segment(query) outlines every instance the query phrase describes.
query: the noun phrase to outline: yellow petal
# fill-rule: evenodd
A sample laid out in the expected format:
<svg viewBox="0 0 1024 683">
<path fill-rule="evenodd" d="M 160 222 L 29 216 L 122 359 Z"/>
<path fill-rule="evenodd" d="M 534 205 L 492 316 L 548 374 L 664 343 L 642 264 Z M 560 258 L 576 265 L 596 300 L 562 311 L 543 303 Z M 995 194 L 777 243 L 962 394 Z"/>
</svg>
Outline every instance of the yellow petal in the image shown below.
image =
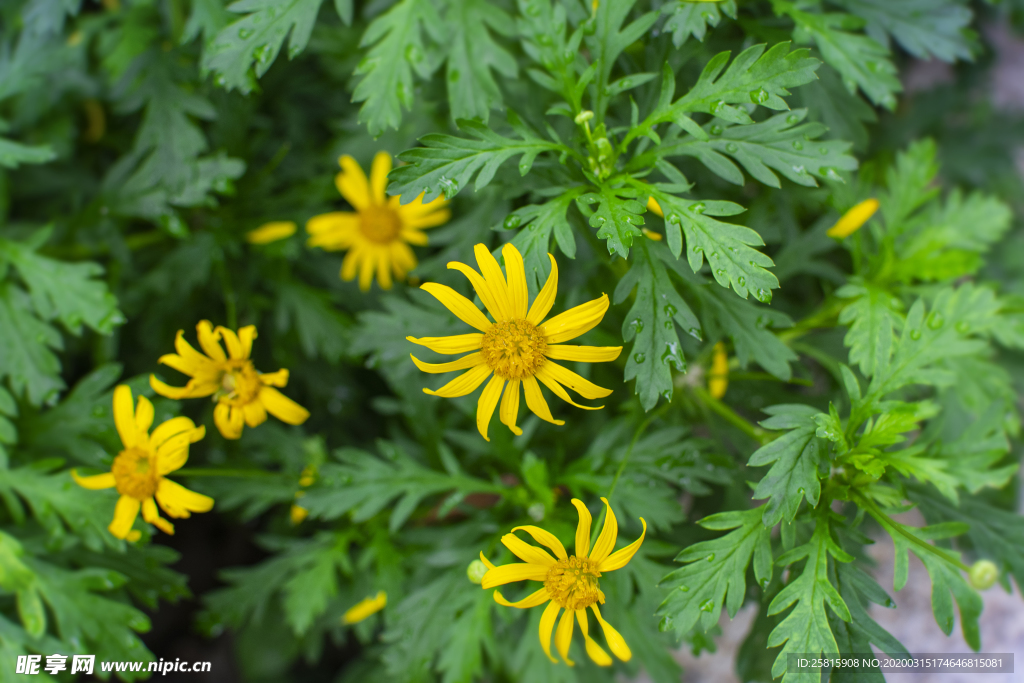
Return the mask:
<svg viewBox="0 0 1024 683">
<path fill-rule="evenodd" d="M 220 326 L 215 328 L 215 333 L 222 339 L 231 359 L 239 359 L 244 358 L 240 341 L 237 335 L 234 331 L 224 327 Z"/>
<path fill-rule="evenodd" d="M 172 524 L 160 516 L 152 496 L 143 501 L 141 506 L 143 517 L 146 522 L 154 525 L 162 531 L 173 536 L 174 528 Z"/>
<path fill-rule="evenodd" d="M 578 557 L 587 557 L 590 550 L 590 540 L 592 521 L 592 517 L 588 509 L 584 503 L 578 499 L 572 499 L 572 503 L 578 511 L 579 519 L 575 537 L 575 555 Z"/>
<path fill-rule="evenodd" d="M 553 363 L 546 363 L 540 367 L 535 377 L 547 386 L 553 393 L 564 401 L 576 407 L 587 410 L 600 410 L 603 406 L 587 406 L 575 403 L 562 386 L 554 379 L 550 373 L 545 371 L 547 365 L 553 365 Z"/>
<path fill-rule="evenodd" d="M 216 383 L 202 381 L 202 382 L 192 379 L 183 387 L 174 387 L 167 384 L 155 377 L 155 375 L 150 375 L 150 386 L 159 395 L 176 400 L 187 398 L 194 398 L 212 395 L 216 392 L 220 385 Z"/>
<path fill-rule="evenodd" d="M 526 319 L 536 326 L 539 326 L 549 312 L 554 303 L 557 292 L 558 278 L 558 273 L 557 264 L 552 254 L 548 254 L 551 264 L 551 271 L 545 284 L 529 309 Z"/>
<path fill-rule="evenodd" d="M 223 361 L 227 358 L 218 340 L 218 336 L 209 321 L 203 320 L 197 326 L 197 334 L 200 345 L 203 349 L 207 356 L 216 361 Z"/>
<path fill-rule="evenodd" d="M 290 521 L 292 525 L 296 525 L 302 522 L 309 515 L 308 510 L 298 505 L 293 504 L 290 509 Z"/>
<path fill-rule="evenodd" d="M 545 421 L 558 425 L 564 425 L 564 421 L 554 419 L 538 385 L 536 378 L 531 376 L 523 379 L 523 387 L 527 405 L 532 412 Z"/>
<path fill-rule="evenodd" d="M 339 191 L 352 207 L 358 210 L 363 210 L 372 204 L 370 194 L 369 185 L 365 174 L 354 158 L 348 155 L 344 155 L 338 161 L 342 170 L 335 178 L 336 185 Z"/>
<path fill-rule="evenodd" d="M 557 563 L 551 555 L 544 551 L 528 544 L 513 534 L 510 533 L 503 536 L 501 540 L 503 544 L 510 550 L 520 559 L 529 564 L 538 565 L 549 568 Z"/>
<path fill-rule="evenodd" d="M 519 405 L 519 393 L 520 379 L 510 380 L 503 394 L 500 407 L 499 414 L 500 421 L 504 424 L 509 427 L 512 432 L 517 435 L 522 435 L 522 429 L 517 427 L 516 423 Z"/>
<path fill-rule="evenodd" d="M 375 248 L 377 281 L 379 285 L 383 290 L 387 290 L 391 289 L 393 285 L 393 281 L 391 273 L 390 254 L 390 248 L 379 248 Z"/>
<path fill-rule="evenodd" d="M 291 236 L 295 233 L 297 228 L 296 223 L 289 221 L 276 221 L 266 223 L 253 230 L 246 233 L 246 241 L 252 244 L 266 244 L 281 240 Z"/>
<path fill-rule="evenodd" d="M 386 152 L 380 151 L 374 157 L 371 168 L 370 181 L 371 200 L 373 204 L 380 206 L 384 205 L 387 199 L 386 194 L 387 176 L 392 168 L 392 157 Z"/>
<path fill-rule="evenodd" d="M 563 360 L 583 362 L 606 362 L 613 361 L 621 354 L 622 347 L 599 347 L 564 345 L 550 345 L 544 355 L 553 360 Z"/>
<path fill-rule="evenodd" d="M 568 656 L 571 643 L 574 621 L 574 614 L 572 610 L 566 609 L 559 622 L 555 636 L 555 645 L 560 655 L 568 666 L 574 666 L 574 662 Z"/>
<path fill-rule="evenodd" d="M 496 321 L 509 320 L 508 307 L 502 305 L 495 292 L 485 279 L 468 265 L 458 262 L 451 262 L 447 264 L 448 269 L 456 270 L 467 277 L 481 301 L 487 310 Z"/>
<path fill-rule="evenodd" d="M 395 272 L 396 278 L 404 280 L 409 271 L 415 268 L 417 264 L 415 255 L 408 245 L 402 242 L 396 241 L 391 243 L 389 247 L 391 254 L 392 269 Z"/>
<path fill-rule="evenodd" d="M 597 603 L 590 605 L 593 611 L 604 632 L 605 638 L 612 653 L 622 661 L 629 661 L 632 655 L 630 649 L 623 638 L 618 631 L 605 621 L 601 615 Z"/>
<path fill-rule="evenodd" d="M 551 639 L 557 617 L 560 609 L 558 605 L 552 601 L 547 606 L 541 617 L 539 628 L 539 636 L 541 645 L 544 652 L 551 662 L 557 664 L 557 660 L 551 655 Z"/>
<path fill-rule="evenodd" d="M 114 518 L 108 528 L 111 534 L 118 538 L 123 539 L 127 537 L 138 514 L 141 504 L 139 500 L 126 495 L 121 495 L 115 507 Z"/>
<path fill-rule="evenodd" d="M 250 325 L 242 327 L 238 331 L 238 337 L 240 342 L 241 352 L 241 358 L 250 358 L 253 340 L 257 337 L 257 331 L 255 325 Z"/>
<path fill-rule="evenodd" d="M 196 354 L 199 360 L 192 359 L 188 359 L 176 354 L 165 354 L 158 359 L 158 363 L 166 365 L 188 376 L 193 376 L 202 371 L 209 369 L 210 362 L 206 357 Z"/>
<path fill-rule="evenodd" d="M 602 398 L 612 394 L 611 390 L 597 386 L 576 373 L 553 362 L 549 361 L 543 364 L 540 369 L 545 374 L 561 384 L 566 386 L 588 399 Z M 538 372 L 538 376 L 542 373 Z"/>
<path fill-rule="evenodd" d="M 137 443 L 137 432 L 134 413 L 133 399 L 131 389 L 126 385 L 120 385 L 115 388 L 113 399 L 113 410 L 115 426 L 125 448 L 135 447 Z"/>
<path fill-rule="evenodd" d="M 268 412 L 284 422 L 294 425 L 299 425 L 306 421 L 310 415 L 309 411 L 274 388 L 265 385 L 259 390 L 258 399 Z"/>
<path fill-rule="evenodd" d="M 573 339 L 580 336 L 594 327 L 602 320 L 609 306 L 609 300 L 607 294 L 603 294 L 599 298 L 575 307 L 552 318 L 539 327 L 538 331 L 545 336 L 548 344 L 556 344 Z"/>
<path fill-rule="evenodd" d="M 481 584 L 482 588 L 487 589 L 514 582 L 529 580 L 543 581 L 547 578 L 548 567 L 525 563 L 513 563 L 495 567 L 487 572 L 484 576 Z"/>
<path fill-rule="evenodd" d="M 286 387 L 289 377 L 289 371 L 286 369 L 281 369 L 272 373 L 264 373 L 260 374 L 260 381 L 265 385 L 279 387 Z"/>
<path fill-rule="evenodd" d="M 214 410 L 214 422 L 223 437 L 227 439 L 236 439 L 240 438 L 244 421 L 241 412 L 237 411 L 238 419 L 233 418 L 233 412 L 228 404 L 224 403 L 218 403 Z"/>
<path fill-rule="evenodd" d="M 508 284 L 498 262 L 484 244 L 476 244 L 473 249 L 480 271 L 498 306 L 502 312 L 503 319 L 510 319 L 514 316 L 509 293 Z"/>
<path fill-rule="evenodd" d="M 607 499 L 602 497 L 601 500 L 606 506 L 606 515 L 604 525 L 590 555 L 590 559 L 600 564 L 608 557 L 615 545 L 617 538 L 618 527 L 616 517 Z"/>
<path fill-rule="evenodd" d="M 186 445 L 175 450 L 170 449 L 166 449 L 158 455 L 157 464 L 157 470 L 160 475 L 165 475 L 180 469 L 187 462 L 189 452 Z"/>
<path fill-rule="evenodd" d="M 159 481 L 156 492 L 156 500 L 165 511 L 172 517 L 183 518 L 189 517 L 191 512 L 206 512 L 213 508 L 214 501 L 211 497 L 192 491 L 169 479 L 164 478 Z"/>
<path fill-rule="evenodd" d="M 425 394 L 449 398 L 464 396 L 474 391 L 491 373 L 490 367 L 483 365 L 477 365 L 449 382 L 436 391 L 425 388 L 423 390 Z"/>
<path fill-rule="evenodd" d="M 478 400 L 477 414 L 476 418 L 478 430 L 485 440 L 489 442 L 488 431 L 489 423 L 492 417 L 504 386 L 505 380 L 495 375 L 493 376 L 485 387 Z M 491 369 L 486 366 L 482 366 L 488 373 Z"/>
<path fill-rule="evenodd" d="M 267 412 L 263 405 L 258 401 L 253 401 L 243 406 L 243 414 L 247 426 L 251 427 L 255 427 L 261 424 L 267 420 Z"/>
<path fill-rule="evenodd" d="M 418 369 L 425 372 L 436 374 L 471 368 L 484 363 L 481 352 L 475 352 L 451 362 L 437 364 L 425 363 L 417 359 L 414 355 L 409 354 Z"/>
<path fill-rule="evenodd" d="M 525 531 L 531 535 L 533 539 L 552 550 L 558 559 L 567 559 L 567 553 L 564 547 L 557 537 L 551 533 L 541 528 L 530 525 L 525 526 L 520 526 L 513 528 L 513 532 L 521 530 Z"/>
<path fill-rule="evenodd" d="M 614 662 L 609 655 L 590 637 L 587 618 L 586 609 L 575 610 L 575 615 L 584 636 L 587 654 L 594 662 L 600 666 L 610 666 Z"/>
<path fill-rule="evenodd" d="M 643 530 L 641 536 L 633 543 L 613 553 L 600 563 L 599 568 L 600 572 L 607 572 L 619 569 L 626 565 L 637 551 L 643 542 L 646 532 L 646 523 L 644 519 L 640 518 L 643 525 Z"/>
<path fill-rule="evenodd" d="M 405 337 L 409 341 L 428 348 L 438 353 L 449 355 L 475 350 L 481 350 L 483 334 L 479 333 L 469 333 L 469 334 L 440 337 L 427 337 L 418 339 L 410 336 Z"/>
<path fill-rule="evenodd" d="M 310 236 L 307 241 L 307 246 L 323 248 L 328 251 L 336 251 L 350 248 L 360 240 L 359 232 L 360 220 L 359 214 L 351 212 L 332 212 L 311 217 L 307 222 L 306 231 Z M 351 276 L 342 279 L 353 279 Z"/>
<path fill-rule="evenodd" d="M 725 395 L 728 385 L 729 364 L 725 345 L 721 342 L 717 342 L 713 350 L 712 365 L 708 380 L 708 392 L 713 398 L 720 399 Z"/>
<path fill-rule="evenodd" d="M 355 279 L 358 269 L 363 259 L 364 254 L 361 248 L 355 247 L 346 254 L 341 267 L 339 275 L 342 280 L 348 282 Z"/>
<path fill-rule="evenodd" d="M 874 214 L 880 206 L 878 199 L 870 198 L 859 203 L 847 211 L 827 232 L 828 236 L 842 239 L 859 230 Z"/>
<path fill-rule="evenodd" d="M 444 208 L 428 213 L 423 213 L 416 215 L 409 215 L 404 209 L 407 207 L 403 206 L 399 208 L 399 214 L 402 218 L 403 224 L 406 228 L 424 229 L 436 227 L 445 223 L 450 219 L 451 215 L 450 209 Z"/>
<path fill-rule="evenodd" d="M 513 603 L 504 598 L 499 590 L 493 593 L 495 602 L 504 606 L 524 609 L 536 606 L 542 604 L 551 599 L 545 588 L 541 588 L 522 600 Z"/>
<path fill-rule="evenodd" d="M 138 438 L 140 442 L 145 439 L 152 424 L 155 415 L 152 403 L 144 396 L 139 396 L 136 409 L 135 418 L 136 427 L 138 431 Z"/>
<path fill-rule="evenodd" d="M 199 366 L 206 366 L 211 363 L 211 359 L 201 354 L 196 350 L 185 340 L 183 330 L 178 330 L 176 334 L 175 343 L 175 347 L 177 354 L 183 358 L 186 362 Z"/>
<path fill-rule="evenodd" d="M 495 565 L 491 562 L 489 560 L 481 551 L 479 555 L 481 560 L 485 566 L 489 569 L 494 569 Z"/>
<path fill-rule="evenodd" d="M 660 217 L 664 217 L 663 211 L 660 205 L 652 195 L 648 200 L 647 205 L 647 209 Z"/>
<path fill-rule="evenodd" d="M 376 268 L 376 261 L 372 252 L 368 251 L 363 254 L 359 266 L 358 283 L 360 290 L 364 292 L 369 291 Z"/>
<path fill-rule="evenodd" d="M 502 254 L 505 264 L 512 317 L 516 319 L 524 319 L 527 314 L 528 291 L 523 258 L 514 245 L 508 243 L 502 247 Z"/>
<path fill-rule="evenodd" d="M 106 473 L 98 475 L 84 477 L 80 477 L 74 468 L 70 472 L 76 483 L 84 488 L 92 490 L 98 490 L 111 488 L 117 485 L 113 473 Z"/>
<path fill-rule="evenodd" d="M 482 332 L 486 332 L 492 325 L 485 315 L 470 301 L 450 287 L 435 283 L 426 283 L 420 287 L 431 294 L 459 319 Z"/>
<path fill-rule="evenodd" d="M 342 617 L 343 624 L 354 624 L 362 621 L 385 608 L 387 603 L 387 597 L 385 591 L 379 591 L 376 596 L 366 598 L 347 610 Z"/>
</svg>

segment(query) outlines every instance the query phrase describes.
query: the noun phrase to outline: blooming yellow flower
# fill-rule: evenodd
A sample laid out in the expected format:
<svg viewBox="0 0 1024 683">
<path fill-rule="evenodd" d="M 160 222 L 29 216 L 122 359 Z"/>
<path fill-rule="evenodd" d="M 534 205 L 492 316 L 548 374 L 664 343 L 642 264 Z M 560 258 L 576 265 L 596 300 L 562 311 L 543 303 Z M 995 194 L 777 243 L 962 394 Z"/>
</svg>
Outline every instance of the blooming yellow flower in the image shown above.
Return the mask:
<svg viewBox="0 0 1024 683">
<path fill-rule="evenodd" d="M 712 365 L 708 380 L 708 391 L 711 396 L 716 399 L 720 399 L 725 395 L 728 385 L 728 377 L 729 371 L 728 358 L 725 346 L 722 342 L 717 342 L 713 350 Z"/>
<path fill-rule="evenodd" d="M 427 204 L 422 203 L 422 194 L 410 203 L 401 206 L 399 196 L 388 198 L 385 193 L 387 175 L 392 167 L 391 156 L 385 152 L 380 152 L 374 157 L 369 181 L 357 162 L 349 155 L 342 156 L 339 161 L 342 170 L 336 177 L 336 187 L 356 212 L 334 212 L 315 216 L 307 222 L 306 229 L 310 236 L 307 245 L 332 251 L 348 250 L 341 268 L 340 277 L 346 281 L 354 280 L 358 272 L 360 289 L 368 291 L 375 272 L 381 289 L 389 289 L 392 285 L 392 275 L 400 281 L 418 264 L 410 245 L 425 246 L 429 238 L 421 230 L 443 224 L 451 217 L 446 200 L 439 198 Z"/>
<path fill-rule="evenodd" d="M 255 427 L 267 420 L 267 411 L 286 423 L 295 425 L 303 423 L 310 415 L 307 410 L 274 388 L 286 386 L 289 375 L 287 368 L 265 374 L 257 372 L 249 358 L 253 340 L 257 335 L 255 326 L 245 326 L 236 332 L 219 326 L 214 329 L 209 321 L 203 320 L 197 326 L 197 337 L 205 355 L 200 353 L 184 340 L 182 329 L 177 332 L 175 343 L 177 354 L 165 354 L 158 361 L 191 377 L 184 388 L 169 386 L 151 374 L 150 385 L 160 395 L 174 399 L 192 398 L 210 396 L 218 403 L 214 411 L 214 421 L 222 435 L 228 439 L 240 439 L 244 424 Z M 220 339 L 227 346 L 228 356 L 221 347 Z"/>
<path fill-rule="evenodd" d="M 538 379 L 561 399 L 580 408 L 595 410 L 604 406 L 590 407 L 574 403 L 562 385 L 567 386 L 587 399 L 606 398 L 612 391 L 600 387 L 553 361 L 605 362 L 616 360 L 622 347 L 591 347 L 560 344 L 580 336 L 600 323 L 609 306 L 607 295 L 580 305 L 542 323 L 553 305 L 557 291 L 558 271 L 554 257 L 550 253 L 551 272 L 546 283 L 528 310 L 528 292 L 522 256 L 512 244 L 506 244 L 502 249 L 507 279 L 497 261 L 482 243 L 474 249 L 480 273 L 463 263 L 451 262 L 447 266 L 465 274 L 493 319 L 494 323 L 469 300 L 447 286 L 430 282 L 422 286 L 461 320 L 480 332 L 447 337 L 406 338 L 441 354 L 473 352 L 452 362 L 437 364 L 425 363 L 411 356 L 417 367 L 424 372 L 439 373 L 469 369 L 437 391 L 423 390 L 429 395 L 456 397 L 469 394 L 491 376 L 480 397 L 477 412 L 477 428 L 486 441 L 489 422 L 501 397 L 500 420 L 517 435 L 523 432 L 516 425 L 519 403 L 519 389 L 522 384 L 528 408 L 541 418 L 556 425 L 563 425 L 564 421 L 554 419 L 538 385 Z"/>
<path fill-rule="evenodd" d="M 501 605 L 524 609 L 548 602 L 540 621 L 539 635 L 542 648 L 552 662 L 558 662 L 550 653 L 551 636 L 560 610 L 565 610 L 555 633 L 555 645 L 563 660 L 571 667 L 574 663 L 568 656 L 574 625 L 574 618 L 578 621 L 585 640 L 587 655 L 600 666 L 610 666 L 613 660 L 589 634 L 586 608 L 591 608 L 604 633 L 609 648 L 622 662 L 631 659 L 631 651 L 623 638 L 601 615 L 598 604 L 604 604 L 605 598 L 598 581 L 603 573 L 620 569 L 628 563 L 643 542 L 647 523 L 641 518 L 643 529 L 641 537 L 631 544 L 613 553 L 618 533 L 617 520 L 607 500 L 602 498 L 606 508 L 606 520 L 594 547 L 590 549 L 591 514 L 579 499 L 571 500 L 579 512 L 579 521 L 575 537 L 575 555 L 569 556 L 560 541 L 550 532 L 535 526 L 516 527 L 512 531 L 524 530 L 536 541 L 551 550 L 555 556 L 525 542 L 512 533 L 504 535 L 501 542 L 524 562 L 495 567 L 481 554 L 481 559 L 489 568 L 482 581 L 482 588 L 487 589 L 513 582 L 528 580 L 543 582 L 543 587 L 520 601 L 511 603 L 496 590 L 493 599 Z"/>
<path fill-rule="evenodd" d="M 176 417 L 164 422 L 148 434 L 154 418 L 154 409 L 151 402 L 143 396 L 138 397 L 137 408 L 133 409 L 132 391 L 127 385 L 120 385 L 115 390 L 113 400 L 114 421 L 124 448 L 115 458 L 109 473 L 81 478 L 74 469 L 70 472 L 77 483 L 87 489 L 105 489 L 115 487 L 120 495 L 109 530 L 116 537 L 135 541 L 141 533 L 131 528 L 141 508 L 144 520 L 169 534 L 174 534 L 174 526 L 158 514 L 157 503 L 172 518 L 188 518 L 191 512 L 207 512 L 213 507 L 214 499 L 187 489 L 164 476 L 179 469 L 187 462 L 189 444 L 199 441 L 205 434 L 205 427 L 196 427 L 188 417 Z"/>
<path fill-rule="evenodd" d="M 879 207 L 879 200 L 871 198 L 859 203 L 847 211 L 827 232 L 828 236 L 842 239 L 857 231 L 872 217 Z"/>
<path fill-rule="evenodd" d="M 362 621 L 385 608 L 387 601 L 387 594 L 383 591 L 379 591 L 375 597 L 368 597 L 358 603 L 346 611 L 342 618 L 343 623 L 348 624 L 354 624 Z"/>
<path fill-rule="evenodd" d="M 294 234 L 297 228 L 296 223 L 289 221 L 278 221 L 266 223 L 253 230 L 246 233 L 246 239 L 249 243 L 256 244 L 268 244 L 289 237 Z"/>
</svg>

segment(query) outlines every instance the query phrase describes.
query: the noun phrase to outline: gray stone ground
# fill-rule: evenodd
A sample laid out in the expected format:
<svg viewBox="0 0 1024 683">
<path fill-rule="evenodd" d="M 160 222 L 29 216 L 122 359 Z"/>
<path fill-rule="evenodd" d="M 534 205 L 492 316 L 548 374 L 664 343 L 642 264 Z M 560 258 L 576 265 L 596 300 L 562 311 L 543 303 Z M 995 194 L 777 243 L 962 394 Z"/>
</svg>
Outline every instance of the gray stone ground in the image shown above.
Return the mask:
<svg viewBox="0 0 1024 683">
<path fill-rule="evenodd" d="M 870 615 L 905 645 L 911 653 L 970 653 L 971 649 L 963 639 L 958 619 L 952 635 L 947 637 L 934 621 L 931 605 L 931 581 L 922 563 L 911 553 L 909 581 L 902 591 L 893 593 L 893 547 L 889 538 L 882 538 L 869 550 L 878 567 L 874 576 L 897 603 L 898 609 L 888 609 L 873 604 Z M 999 585 L 983 593 L 984 608 L 980 622 L 983 653 L 1014 653 L 1016 674 L 889 674 L 886 680 L 896 683 L 1011 683 L 1024 680 L 1024 601 L 1016 590 L 1008 595 Z M 718 652 L 694 657 L 687 648 L 677 651 L 674 656 L 684 669 L 683 681 L 687 683 L 741 683 L 733 668 L 737 652 L 756 613 L 757 606 L 749 604 L 738 612 L 733 621 L 724 613 L 720 625 L 723 634 L 717 639 Z M 1005 27 L 997 26 L 985 31 L 989 43 L 998 53 L 998 62 L 993 70 L 991 87 L 992 103 L 1004 110 L 1024 112 L 1024 38 L 1012 35 Z M 953 77 L 950 69 L 942 63 L 930 62 L 916 64 L 904 77 L 908 91 L 922 90 Z M 1024 174 L 1024 150 L 1021 150 L 1020 167 Z M 921 524 L 910 516 L 905 521 L 912 524 Z M 649 680 L 642 676 L 639 681 Z"/>
</svg>

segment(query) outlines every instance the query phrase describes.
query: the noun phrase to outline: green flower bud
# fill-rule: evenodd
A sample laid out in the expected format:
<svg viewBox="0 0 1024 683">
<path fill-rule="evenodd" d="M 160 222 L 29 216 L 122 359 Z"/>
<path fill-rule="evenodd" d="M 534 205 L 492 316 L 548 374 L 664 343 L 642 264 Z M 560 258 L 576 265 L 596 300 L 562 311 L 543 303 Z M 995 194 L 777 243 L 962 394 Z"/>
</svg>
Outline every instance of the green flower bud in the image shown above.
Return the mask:
<svg viewBox="0 0 1024 683">
<path fill-rule="evenodd" d="M 594 117 L 594 112 L 589 110 L 583 110 L 576 116 L 574 120 L 577 125 L 582 125 Z"/>
<path fill-rule="evenodd" d="M 995 563 L 989 560 L 979 560 L 971 566 L 969 573 L 969 582 L 972 587 L 978 590 L 985 590 L 993 586 L 997 580 L 999 575 L 999 570 Z"/>
<path fill-rule="evenodd" d="M 482 583 L 482 580 L 485 574 L 489 571 L 486 565 L 481 560 L 475 559 L 467 566 L 467 576 L 470 582 L 478 585 Z"/>
</svg>

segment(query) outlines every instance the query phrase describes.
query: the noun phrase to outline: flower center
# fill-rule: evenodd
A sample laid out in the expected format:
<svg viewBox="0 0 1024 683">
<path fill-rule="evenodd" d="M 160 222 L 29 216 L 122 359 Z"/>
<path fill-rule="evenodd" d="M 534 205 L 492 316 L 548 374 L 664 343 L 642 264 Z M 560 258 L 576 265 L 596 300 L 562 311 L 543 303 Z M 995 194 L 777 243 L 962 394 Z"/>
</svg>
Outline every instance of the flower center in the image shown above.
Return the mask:
<svg viewBox="0 0 1024 683">
<path fill-rule="evenodd" d="M 160 478 L 155 465 L 155 457 L 145 450 L 133 447 L 122 451 L 115 459 L 112 466 L 112 472 L 115 478 L 116 488 L 120 494 L 129 496 L 138 500 L 144 500 L 152 497 L 156 490 Z"/>
<path fill-rule="evenodd" d="M 360 219 L 359 230 L 369 241 L 381 244 L 389 244 L 397 239 L 401 230 L 401 222 L 397 213 L 387 206 L 369 206 L 359 212 Z"/>
<path fill-rule="evenodd" d="M 539 333 L 533 324 L 525 320 L 509 320 L 495 323 L 483 336 L 481 352 L 486 363 L 498 377 L 508 380 L 533 376 L 544 362 L 547 345 L 546 338 Z"/>
<path fill-rule="evenodd" d="M 598 569 L 598 563 L 588 558 L 572 556 L 559 561 L 549 569 L 544 585 L 552 600 L 561 607 L 573 610 L 584 609 L 595 603 L 605 604 L 605 596 L 599 588 L 598 578 L 602 575 Z"/>
<path fill-rule="evenodd" d="M 236 406 L 245 405 L 255 399 L 261 387 L 260 379 L 250 360 L 238 359 L 233 359 L 225 362 L 223 371 L 220 378 L 220 387 L 214 396 L 215 400 L 229 403 Z"/>
</svg>

